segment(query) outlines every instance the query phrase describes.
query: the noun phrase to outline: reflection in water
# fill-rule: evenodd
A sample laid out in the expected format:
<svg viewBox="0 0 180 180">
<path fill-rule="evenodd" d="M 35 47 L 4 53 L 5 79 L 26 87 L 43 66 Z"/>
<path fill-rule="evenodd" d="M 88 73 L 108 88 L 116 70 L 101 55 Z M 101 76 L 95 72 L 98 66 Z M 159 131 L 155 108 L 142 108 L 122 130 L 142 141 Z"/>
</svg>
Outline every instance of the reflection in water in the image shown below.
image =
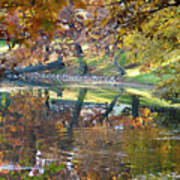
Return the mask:
<svg viewBox="0 0 180 180">
<path fill-rule="evenodd" d="M 87 91 L 87 89 L 85 88 L 80 88 L 80 93 L 79 91 L 78 99 L 76 103 L 75 112 L 74 110 L 73 115 L 70 125 L 71 130 L 74 124 L 78 125 L 78 121 L 81 111 L 83 104 Z"/>
<path fill-rule="evenodd" d="M 1 175 L 7 175 L 9 170 L 29 170 L 28 174 L 31 176 L 45 173 L 44 169 L 49 163 L 56 162 L 67 165 L 64 171 L 56 176 L 62 179 L 88 179 L 92 180 L 107 179 L 130 179 L 136 177 L 140 178 L 151 176 L 177 176 L 180 171 L 180 140 L 179 131 L 172 131 L 165 129 L 156 127 L 153 122 L 154 115 L 148 108 L 140 108 L 136 109 L 135 104 L 137 102 L 139 107 L 139 100 L 136 98 L 132 100 L 132 106 L 135 110 L 129 111 L 129 106 L 124 106 L 119 110 L 119 114 L 114 112 L 115 105 L 118 103 L 119 94 L 115 95 L 110 104 L 104 103 L 89 103 L 84 101 L 89 90 L 82 88 L 77 92 L 76 100 L 53 99 L 48 91 L 22 91 L 18 93 L 5 94 L 1 93 L 0 114 L 0 162 L 2 165 L 0 167 Z M 135 115 L 139 117 L 132 117 Z"/>
<path fill-rule="evenodd" d="M 137 96 L 133 95 L 132 98 L 132 114 L 134 118 L 138 117 L 139 115 L 139 98 Z"/>
</svg>

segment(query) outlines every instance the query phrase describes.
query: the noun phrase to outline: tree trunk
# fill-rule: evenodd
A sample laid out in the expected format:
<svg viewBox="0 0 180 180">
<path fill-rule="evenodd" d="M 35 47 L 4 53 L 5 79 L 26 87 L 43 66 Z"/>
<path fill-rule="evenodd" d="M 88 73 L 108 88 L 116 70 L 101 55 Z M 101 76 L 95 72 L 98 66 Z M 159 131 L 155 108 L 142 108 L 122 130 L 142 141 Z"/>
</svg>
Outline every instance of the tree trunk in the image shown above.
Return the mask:
<svg viewBox="0 0 180 180">
<path fill-rule="evenodd" d="M 139 97 L 138 97 L 134 95 L 132 97 L 132 112 L 133 118 L 135 118 L 139 116 Z"/>
<path fill-rule="evenodd" d="M 10 71 L 6 71 L 5 73 L 5 77 L 9 76 L 7 75 L 19 74 L 33 72 L 43 71 L 45 70 L 60 69 L 64 68 L 65 65 L 64 64 L 62 60 L 62 57 L 60 56 L 57 61 L 50 63 L 49 63 L 46 65 L 44 65 L 40 63 L 38 65 L 34 66 L 30 65 L 27 67 L 19 69 L 16 69 L 14 73 L 13 73 Z"/>
<path fill-rule="evenodd" d="M 84 102 L 85 97 L 87 92 L 87 88 L 81 88 L 79 94 L 75 109 L 74 116 L 73 114 L 72 120 L 70 124 L 70 129 L 72 129 L 74 125 L 78 125 L 78 121 L 81 110 Z"/>
<path fill-rule="evenodd" d="M 118 61 L 117 63 L 117 58 L 115 58 L 114 63 L 115 66 L 117 71 L 119 72 L 120 77 L 126 74 L 125 70 L 123 69 L 125 68 L 120 67 Z"/>
<path fill-rule="evenodd" d="M 83 53 L 82 49 L 80 45 L 76 43 L 75 45 L 76 53 L 78 58 L 79 66 L 80 74 L 83 75 L 87 74 L 88 70 L 88 66 L 87 66 L 86 62 L 83 61 L 83 58 L 82 53 Z"/>
<path fill-rule="evenodd" d="M 107 108 L 106 111 L 99 120 L 101 124 L 102 124 L 105 118 L 108 118 L 108 116 L 112 111 L 119 97 L 119 94 L 117 94 L 114 99 L 111 103 Z"/>
</svg>

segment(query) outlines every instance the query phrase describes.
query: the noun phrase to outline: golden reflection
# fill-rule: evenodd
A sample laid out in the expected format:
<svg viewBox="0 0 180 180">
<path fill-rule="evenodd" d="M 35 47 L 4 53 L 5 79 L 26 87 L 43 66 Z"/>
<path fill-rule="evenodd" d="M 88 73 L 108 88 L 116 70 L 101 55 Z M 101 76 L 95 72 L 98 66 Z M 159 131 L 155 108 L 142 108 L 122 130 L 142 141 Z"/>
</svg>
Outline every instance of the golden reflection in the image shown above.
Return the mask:
<svg viewBox="0 0 180 180">
<path fill-rule="evenodd" d="M 130 179 L 136 176 L 162 173 L 167 174 L 170 172 L 180 173 L 180 144 L 178 140 L 179 136 L 178 133 L 168 133 L 166 129 L 161 130 L 154 125 L 153 120 L 157 114 L 152 112 L 147 108 L 140 108 L 138 117 L 134 119 L 129 112 L 125 112 L 117 116 L 111 114 L 102 124 L 98 123 L 98 115 L 104 111 L 97 110 L 95 105 L 92 109 L 93 115 L 88 119 L 89 115 L 85 111 L 79 115 L 79 125 L 82 127 L 74 128 L 70 133 L 67 128 L 71 121 L 75 107 L 74 105 L 65 106 L 63 104 L 58 111 L 51 109 L 48 103 L 48 95 L 47 91 L 43 96 L 33 96 L 32 93 L 23 92 L 10 97 L 11 103 L 6 106 L 1 106 L 0 119 L 0 145 L 1 149 L 0 154 L 0 163 L 14 163 L 28 165 L 34 165 L 36 162 L 36 154 L 37 150 L 41 151 L 44 159 L 55 159 L 62 163 L 71 162 L 72 166 L 70 171 L 75 171 L 76 176 L 81 179 L 96 180 L 102 179 L 106 180 L 113 179 Z M 93 117 L 95 117 L 97 124 L 92 124 Z M 120 129 L 114 128 L 121 125 Z M 88 122 L 82 122 L 86 118 Z M 87 128 L 83 127 L 89 125 Z"/>
</svg>

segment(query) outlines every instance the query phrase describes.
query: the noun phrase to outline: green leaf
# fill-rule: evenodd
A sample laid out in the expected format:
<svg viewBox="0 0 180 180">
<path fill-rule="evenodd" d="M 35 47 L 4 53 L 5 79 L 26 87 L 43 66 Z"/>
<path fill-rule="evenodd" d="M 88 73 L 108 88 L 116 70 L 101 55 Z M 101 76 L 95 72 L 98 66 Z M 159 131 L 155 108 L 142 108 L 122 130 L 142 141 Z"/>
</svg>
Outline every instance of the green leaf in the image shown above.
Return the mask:
<svg viewBox="0 0 180 180">
<path fill-rule="evenodd" d="M 54 26 L 52 22 L 51 22 L 47 19 L 45 19 L 43 23 L 43 27 L 46 31 L 50 31 L 54 29 Z"/>
</svg>

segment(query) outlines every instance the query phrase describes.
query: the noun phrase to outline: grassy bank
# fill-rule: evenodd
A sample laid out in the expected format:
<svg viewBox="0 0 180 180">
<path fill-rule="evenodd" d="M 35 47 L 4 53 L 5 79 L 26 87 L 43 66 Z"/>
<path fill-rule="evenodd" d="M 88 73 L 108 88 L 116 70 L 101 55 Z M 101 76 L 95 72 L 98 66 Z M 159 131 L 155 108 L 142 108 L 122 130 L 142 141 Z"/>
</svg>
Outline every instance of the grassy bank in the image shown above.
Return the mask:
<svg viewBox="0 0 180 180">
<path fill-rule="evenodd" d="M 109 77 L 114 76 L 118 76 L 119 74 L 116 69 L 114 63 L 110 58 L 109 56 L 105 55 L 101 57 L 90 57 L 82 59 L 87 63 L 88 67 L 89 74 L 94 75 L 101 76 L 105 76 Z M 139 71 L 139 67 L 133 67 L 135 68 L 131 68 L 125 69 L 127 73 L 122 79 L 122 81 L 130 82 L 134 83 L 143 84 L 150 84 L 155 85 L 164 80 L 168 78 L 168 76 L 166 75 L 159 77 L 154 73 L 153 72 L 149 73 L 140 73 Z M 57 70 L 53 73 L 60 74 L 66 73 L 71 75 L 75 75 L 79 73 L 79 68 L 78 59 L 74 57 L 70 59 L 64 60 L 65 64 L 66 64 L 66 68 L 61 70 Z M 119 50 L 120 51 L 117 51 L 116 55 L 119 56 L 118 61 L 119 65 L 123 67 L 127 67 L 129 62 L 128 63 L 127 56 L 129 56 L 125 53 L 123 53 Z M 7 51 L 8 47 L 5 41 L 0 40 L 0 52 L 2 52 Z M 179 51 L 174 53 L 172 57 L 172 59 L 177 60 L 173 57 L 178 57 L 177 54 Z M 53 60 L 57 59 L 52 57 L 50 61 L 55 61 Z"/>
<path fill-rule="evenodd" d="M 144 90 L 132 88 L 124 88 L 124 90 L 120 92 L 119 88 L 101 87 L 95 87 L 95 89 L 92 85 L 88 90 L 85 98 L 85 102 L 100 103 L 106 103 L 110 104 L 118 93 L 119 95 L 119 96 L 117 104 L 131 104 L 132 102 L 132 96 L 136 95 L 140 100 L 140 106 L 156 107 L 179 108 L 180 108 L 180 104 L 172 104 L 169 102 L 158 97 L 154 96 L 151 90 Z M 63 97 L 57 97 L 57 96 L 55 92 L 51 92 L 50 94 L 50 98 L 53 99 L 73 100 L 76 101 L 80 91 L 79 87 L 70 88 L 66 87 L 65 87 L 62 93 L 63 93 Z"/>
</svg>

